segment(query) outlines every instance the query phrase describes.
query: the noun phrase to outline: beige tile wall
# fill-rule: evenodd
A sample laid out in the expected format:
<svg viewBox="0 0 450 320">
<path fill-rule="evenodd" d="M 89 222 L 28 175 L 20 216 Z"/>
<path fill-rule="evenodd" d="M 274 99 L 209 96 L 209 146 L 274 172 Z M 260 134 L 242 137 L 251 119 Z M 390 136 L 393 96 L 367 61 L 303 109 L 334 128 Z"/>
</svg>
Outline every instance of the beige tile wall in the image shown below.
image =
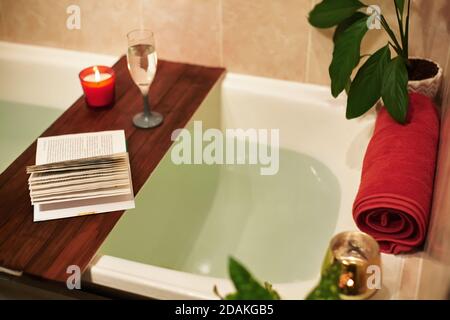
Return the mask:
<svg viewBox="0 0 450 320">
<path fill-rule="evenodd" d="M 155 30 L 160 57 L 176 61 L 225 66 L 232 71 L 289 80 L 325 84 L 329 83 L 328 68 L 332 52 L 332 30 L 317 30 L 309 26 L 306 18 L 310 9 L 320 0 L 94 0 L 0 0 L 0 39 L 3 40 L 103 53 L 120 54 L 126 52 L 126 31 L 143 26 Z M 412 41 L 412 54 L 427 56 L 437 59 L 441 64 L 445 64 L 449 46 L 448 25 L 442 17 L 450 14 L 450 0 L 413 0 Z M 371 30 L 363 43 L 363 52 L 370 52 L 386 43 L 386 36 L 381 30 Z M 68 30 L 65 26 L 67 16 L 66 9 L 71 3 L 81 7 L 81 30 Z M 365 0 L 366 3 L 379 5 L 389 20 L 395 24 L 392 0 Z"/>
<path fill-rule="evenodd" d="M 441 97 L 442 113 L 440 142 L 437 169 L 436 173 L 434 195 L 432 213 L 425 250 L 425 259 L 423 263 L 419 291 L 419 298 L 436 299 L 446 298 L 450 300 L 450 51 L 449 47 L 450 21 L 450 1 L 442 1 L 446 2 L 440 7 L 434 7 L 432 13 L 428 12 L 422 19 L 424 23 L 434 27 L 422 30 L 423 37 L 419 38 L 422 43 L 422 53 L 437 59 L 444 69 L 444 80 Z"/>
<path fill-rule="evenodd" d="M 257 75 L 302 81 L 306 81 L 306 68 L 310 28 L 306 19 L 312 3 L 308 0 L 286 0 L 282 1 L 264 0 L 253 1 L 231 0 L 223 0 L 223 64 L 231 70 L 242 73 L 249 73 Z"/>
<path fill-rule="evenodd" d="M 3 16 L 3 5 L 1 0 L 0 2 L 0 39 L 4 39 L 5 37 L 5 28 Z"/>
</svg>

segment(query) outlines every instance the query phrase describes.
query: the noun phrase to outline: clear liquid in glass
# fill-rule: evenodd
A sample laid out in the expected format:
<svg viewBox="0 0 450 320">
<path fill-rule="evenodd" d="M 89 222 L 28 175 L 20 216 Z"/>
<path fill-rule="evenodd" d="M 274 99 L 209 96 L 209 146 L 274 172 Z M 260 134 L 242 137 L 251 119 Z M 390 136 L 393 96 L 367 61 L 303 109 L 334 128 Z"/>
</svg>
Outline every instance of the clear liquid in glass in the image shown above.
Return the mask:
<svg viewBox="0 0 450 320">
<path fill-rule="evenodd" d="M 156 51 L 154 46 L 146 44 L 138 44 L 129 47 L 127 56 L 128 62 L 128 68 L 130 72 L 132 79 L 136 83 L 143 94 L 147 94 L 150 86 L 155 76 L 157 68 L 157 56 Z"/>
</svg>

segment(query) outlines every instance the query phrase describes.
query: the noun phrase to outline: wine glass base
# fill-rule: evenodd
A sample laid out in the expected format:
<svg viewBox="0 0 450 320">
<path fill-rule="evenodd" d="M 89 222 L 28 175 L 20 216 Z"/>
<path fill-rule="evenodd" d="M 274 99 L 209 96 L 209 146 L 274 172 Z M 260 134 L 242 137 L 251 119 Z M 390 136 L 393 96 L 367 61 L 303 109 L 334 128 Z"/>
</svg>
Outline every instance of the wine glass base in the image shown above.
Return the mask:
<svg viewBox="0 0 450 320">
<path fill-rule="evenodd" d="M 150 112 L 150 116 L 147 116 L 142 112 L 137 114 L 133 117 L 133 123 L 136 127 L 141 128 L 153 128 L 159 126 L 163 121 L 163 117 L 160 113 L 156 112 Z"/>
</svg>

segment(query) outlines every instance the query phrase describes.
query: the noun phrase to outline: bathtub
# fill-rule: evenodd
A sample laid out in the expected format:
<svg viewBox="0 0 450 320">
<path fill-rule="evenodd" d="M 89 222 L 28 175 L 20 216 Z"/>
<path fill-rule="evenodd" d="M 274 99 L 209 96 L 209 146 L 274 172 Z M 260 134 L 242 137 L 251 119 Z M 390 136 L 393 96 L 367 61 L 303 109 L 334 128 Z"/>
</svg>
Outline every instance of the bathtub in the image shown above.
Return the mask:
<svg viewBox="0 0 450 320">
<path fill-rule="evenodd" d="M 73 52 L 64 50 L 23 45 L 0 42 L 0 119 L 1 123 L 0 130 L 0 149 L 2 153 L 0 160 L 0 173 L 16 158 L 55 120 L 83 93 L 79 83 L 78 74 L 81 69 L 87 65 L 104 64 L 113 64 L 118 58 L 108 56 L 86 53 Z"/>
<path fill-rule="evenodd" d="M 326 87 L 228 73 L 213 89 L 189 122 L 186 128 L 192 128 L 194 121 L 201 121 L 205 128 L 250 128 L 279 129 L 280 155 L 280 169 L 276 176 L 261 176 L 255 167 L 247 165 L 210 166 L 206 165 L 176 166 L 171 160 L 171 151 L 167 153 L 136 197 L 136 209 L 126 212 L 112 231 L 83 275 L 84 281 L 158 299 L 218 299 L 212 290 L 215 285 L 223 296 L 232 291 L 233 287 L 227 276 L 227 258 L 232 255 L 247 266 L 258 280 L 271 282 L 284 299 L 303 299 L 318 280 L 321 262 L 329 241 L 338 232 L 356 229 L 351 213 L 352 203 L 358 187 L 363 156 L 373 129 L 375 117 L 373 113 L 352 121 L 345 120 L 345 98 L 333 99 Z M 87 65 L 99 64 L 112 65 L 117 57 L 6 43 L 0 43 L 0 119 L 2 155 L 0 161 L 2 171 L 82 93 L 77 77 L 79 70 Z M 401 286 L 406 263 L 411 257 L 383 255 L 383 289 L 375 296 L 379 298 L 401 298 Z M 37 121 L 23 120 L 27 116 L 33 119 L 30 110 L 42 116 Z M 26 134 L 20 134 L 27 127 Z"/>
</svg>

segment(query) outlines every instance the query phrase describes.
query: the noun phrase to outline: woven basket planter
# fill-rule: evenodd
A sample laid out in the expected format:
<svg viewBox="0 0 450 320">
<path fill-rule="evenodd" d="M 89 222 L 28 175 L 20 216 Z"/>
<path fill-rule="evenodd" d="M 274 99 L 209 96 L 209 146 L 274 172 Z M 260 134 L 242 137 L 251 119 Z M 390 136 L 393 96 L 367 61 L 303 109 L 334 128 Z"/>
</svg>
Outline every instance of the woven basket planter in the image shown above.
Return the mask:
<svg viewBox="0 0 450 320">
<path fill-rule="evenodd" d="M 415 81 L 408 81 L 408 91 L 413 92 L 420 93 L 431 98 L 431 99 L 435 99 L 438 92 L 442 83 L 442 79 L 443 71 L 439 64 L 431 60 L 417 57 L 412 57 L 412 59 L 418 59 L 428 61 L 436 65 L 438 69 L 436 75 L 431 78 Z"/>
</svg>

